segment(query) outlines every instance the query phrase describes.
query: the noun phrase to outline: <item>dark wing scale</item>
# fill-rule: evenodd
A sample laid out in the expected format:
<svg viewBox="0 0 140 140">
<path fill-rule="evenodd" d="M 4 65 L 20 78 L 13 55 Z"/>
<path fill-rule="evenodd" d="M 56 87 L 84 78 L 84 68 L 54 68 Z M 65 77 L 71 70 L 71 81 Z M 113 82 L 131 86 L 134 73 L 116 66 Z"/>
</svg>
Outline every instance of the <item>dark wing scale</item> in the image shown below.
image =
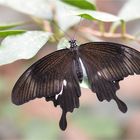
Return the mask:
<svg viewBox="0 0 140 140">
<path fill-rule="evenodd" d="M 68 49 L 62 49 L 64 50 L 57 51 L 46 56 L 41 59 L 28 68 L 19 79 L 15 85 L 12 92 L 12 100 L 14 104 L 19 105 L 20 105 L 36 98 L 46 97 L 46 101 L 53 101 L 54 105 L 55 106 L 60 105 L 63 111 L 62 110 L 62 115 L 60 121 L 60 129 L 65 130 L 67 126 L 66 116 L 67 112 L 73 112 L 74 108 L 78 108 L 79 106 L 79 98 L 81 94 L 80 87 L 79 88 L 78 78 L 76 74 L 76 72 L 74 68 L 74 54 Z M 66 86 L 63 83 L 65 79 L 67 83 Z M 61 92 L 63 93 L 59 95 L 60 91 Z M 57 99 L 56 95 L 58 95 Z"/>
<path fill-rule="evenodd" d="M 71 54 L 68 49 L 64 49 L 64 50 L 57 51 L 46 56 L 39 60 L 27 69 L 18 80 L 15 85 L 12 92 L 12 102 L 17 105 L 20 105 L 25 103 L 36 98 L 47 97 L 51 97 L 57 94 L 61 91 L 64 74 L 64 67 L 68 67 L 67 66 L 69 62 L 69 58 L 72 57 Z"/>
<path fill-rule="evenodd" d="M 86 69 L 86 70 L 91 87 L 92 91 L 96 93 L 99 100 L 101 101 L 105 100 L 110 101 L 112 98 L 116 101 L 119 108 L 122 112 L 126 112 L 127 111 L 127 107 L 116 95 L 116 91 L 120 88 L 119 85 L 119 81 L 122 80 L 129 75 L 133 75 L 134 73 L 139 74 L 140 74 L 140 52 L 137 51 L 124 45 L 114 43 L 106 42 L 94 42 L 92 43 L 83 44 L 79 47 L 80 57 L 81 59 Z"/>
<path fill-rule="evenodd" d="M 69 67 L 66 67 L 70 70 L 67 70 L 66 75 L 65 73 L 64 80 L 66 81 L 66 85 L 63 84 L 63 89 L 61 94 L 59 95 L 58 96 L 56 100 L 55 96 L 51 98 L 46 98 L 47 102 L 48 101 L 52 100 L 55 106 L 60 105 L 60 106 L 62 109 L 63 110 L 61 118 L 59 124 L 61 129 L 64 130 L 65 130 L 67 126 L 67 122 L 66 117 L 67 112 L 73 112 L 74 108 L 78 108 L 79 106 L 79 98 L 81 94 L 80 88 L 77 75 L 76 76 L 76 72 L 74 68 L 74 64 L 73 61 L 74 63 L 73 59 L 71 62 L 73 63 L 69 63 Z"/>
<path fill-rule="evenodd" d="M 73 73 L 67 73 L 66 77 L 65 78 L 65 79 L 67 82 L 66 86 L 63 86 L 63 90 L 62 94 L 58 96 L 58 102 L 63 110 L 73 112 L 74 107 L 75 108 L 78 108 L 79 106 L 79 98 L 77 97 L 80 97 L 81 93 L 77 77 L 76 78 L 76 74 L 74 77 L 74 70 L 73 72 L 71 71 Z M 65 100 L 62 99 L 65 98 Z"/>
</svg>

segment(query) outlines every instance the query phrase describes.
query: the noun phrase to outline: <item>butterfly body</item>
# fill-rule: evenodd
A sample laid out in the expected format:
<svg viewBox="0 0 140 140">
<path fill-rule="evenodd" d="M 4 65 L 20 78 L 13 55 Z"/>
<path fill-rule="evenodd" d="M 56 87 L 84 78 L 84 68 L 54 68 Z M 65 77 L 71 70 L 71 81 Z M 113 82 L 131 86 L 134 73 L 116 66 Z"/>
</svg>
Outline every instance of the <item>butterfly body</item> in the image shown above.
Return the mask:
<svg viewBox="0 0 140 140">
<path fill-rule="evenodd" d="M 80 82 L 82 82 L 83 78 L 83 72 L 80 60 L 78 46 L 76 43 L 76 40 L 71 40 L 69 41 L 70 45 L 70 50 L 71 50 L 73 54 L 73 58 L 74 72 L 75 70 L 79 81 Z"/>
<path fill-rule="evenodd" d="M 116 92 L 120 87 L 119 82 L 129 75 L 133 75 L 135 73 L 140 75 L 140 52 L 134 49 L 124 45 L 110 42 L 91 42 L 77 46 L 75 39 L 70 41 L 70 48 L 63 49 L 52 53 L 42 58 L 29 67 L 21 76 L 14 86 L 12 93 L 12 102 L 17 105 L 21 105 L 33 99 L 38 98 L 45 97 L 46 101 L 53 101 L 55 107 L 59 105 L 62 109 L 62 114 L 59 125 L 62 130 L 65 130 L 67 126 L 66 116 L 67 112 L 73 112 L 74 108 L 79 108 L 79 97 L 81 96 L 81 92 L 79 84 L 83 79 L 83 71 L 80 60 L 81 60 L 85 68 L 90 87 L 92 91 L 96 94 L 99 101 L 108 100 L 106 101 L 115 100 L 117 104 L 119 109 L 123 112 L 127 112 L 127 105 L 123 102 L 117 97 Z"/>
</svg>

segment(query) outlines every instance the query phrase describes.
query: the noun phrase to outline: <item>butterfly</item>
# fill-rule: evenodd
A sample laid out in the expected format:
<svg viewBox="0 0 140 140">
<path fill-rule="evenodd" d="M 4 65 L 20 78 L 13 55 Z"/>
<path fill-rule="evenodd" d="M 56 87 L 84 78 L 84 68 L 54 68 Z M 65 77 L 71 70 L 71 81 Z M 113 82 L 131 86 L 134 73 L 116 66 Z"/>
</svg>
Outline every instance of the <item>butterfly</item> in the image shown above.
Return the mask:
<svg viewBox="0 0 140 140">
<path fill-rule="evenodd" d="M 134 49 L 124 45 L 110 42 L 91 42 L 83 44 L 79 46 L 76 44 L 76 40 L 69 40 L 70 48 L 66 48 L 61 50 L 56 51 L 42 58 L 29 67 L 21 76 L 16 83 L 12 91 L 12 102 L 17 105 L 21 105 L 27 102 L 36 98 L 40 98 L 45 97 L 45 101 L 52 101 L 55 107 L 59 105 L 62 109 L 62 115 L 60 119 L 59 125 L 62 130 L 65 130 L 67 126 L 67 122 L 66 117 L 67 112 L 73 112 L 74 108 L 79 108 L 79 98 L 81 94 L 79 83 L 83 81 L 83 71 L 82 66 L 80 60 L 81 60 L 87 73 L 87 77 L 89 82 L 90 88 L 96 94 L 99 101 L 105 100 L 109 101 L 113 99 L 115 100 L 117 104 L 119 109 L 124 113 L 128 110 L 126 104 L 117 97 L 116 92 L 120 87 L 119 82 L 129 75 L 140 74 L 140 52 Z"/>
</svg>

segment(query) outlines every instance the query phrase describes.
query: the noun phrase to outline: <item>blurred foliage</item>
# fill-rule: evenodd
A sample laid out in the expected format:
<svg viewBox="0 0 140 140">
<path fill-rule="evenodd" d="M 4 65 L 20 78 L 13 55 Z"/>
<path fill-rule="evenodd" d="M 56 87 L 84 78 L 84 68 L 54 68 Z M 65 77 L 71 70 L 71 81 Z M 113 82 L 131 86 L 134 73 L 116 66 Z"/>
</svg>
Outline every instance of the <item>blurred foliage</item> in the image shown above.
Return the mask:
<svg viewBox="0 0 140 140">
<path fill-rule="evenodd" d="M 77 113 L 77 114 L 74 119 L 73 117 L 74 123 L 74 124 L 78 126 L 82 129 L 84 129 L 82 130 L 91 136 L 89 137 L 95 137 L 99 139 L 113 139 L 117 138 L 116 139 L 121 135 L 121 131 L 122 131 L 119 125 L 119 122 L 114 118 L 107 116 L 100 116 L 96 114 L 92 114 L 91 112 L 86 113 L 84 112 L 88 112 L 83 109 L 81 109 L 82 111 Z"/>
<path fill-rule="evenodd" d="M 139 7 L 140 1 L 138 0 L 128 0 L 119 12 L 118 17 L 119 17 L 125 21 L 128 22 L 134 20 L 140 19 L 140 14 L 137 14 L 140 12 L 140 8 Z M 117 22 L 113 24 L 111 28 L 114 28 L 114 30 L 121 24 Z"/>
<path fill-rule="evenodd" d="M 66 0 L 61 0 L 64 2 L 73 6 L 75 6 L 82 9 L 84 9 L 88 10 L 86 9 L 91 10 L 96 10 L 96 6 L 93 4 L 92 4 L 89 2 L 85 0 L 83 0 L 76 2 L 78 1 Z"/>
<path fill-rule="evenodd" d="M 25 136 L 25 140 L 37 140 L 41 139 L 42 140 L 46 140 L 46 138 L 52 140 L 58 140 L 59 131 L 57 130 L 55 121 L 54 120 L 52 121 L 44 121 L 36 119 L 33 119 L 29 122 L 28 122 L 25 128 L 24 133 L 26 134 Z M 40 132 L 42 133 L 39 133 Z"/>
<path fill-rule="evenodd" d="M 31 118 L 27 116 L 24 113 L 21 109 L 17 109 L 15 106 L 8 102 L 6 103 L 5 103 L 3 107 L 2 107 L 0 111 L 1 115 L 0 117 L 1 119 L 4 118 L 12 121 L 16 123 L 13 125 L 17 125 L 16 127 L 20 129 L 21 133 L 21 136 L 23 136 L 24 140 L 36 140 L 40 139 L 42 140 L 46 140 L 46 138 L 50 139 L 51 140 L 57 140 L 57 136 L 59 131 L 58 132 L 57 126 L 57 122 L 54 120 L 43 120 L 37 117 Z"/>
<path fill-rule="evenodd" d="M 6 37 L 11 35 L 15 35 L 27 32 L 24 30 L 3 30 L 5 31 L 0 31 L 0 37 Z"/>
<path fill-rule="evenodd" d="M 26 24 L 24 22 L 20 22 L 18 23 L 13 23 L 0 25 L 0 30 L 5 30 L 19 26 Z M 7 33 L 7 35 L 8 35 L 8 34 Z"/>
<path fill-rule="evenodd" d="M 10 63 L 15 61 L 19 59 L 28 59 L 33 57 L 39 50 L 48 40 L 52 34 L 50 32 L 38 31 L 27 31 L 26 33 L 14 36 L 9 36 L 6 38 L 1 42 L 0 53 L 0 65 L 2 65 Z M 25 32 L 26 31 L 22 31 L 20 32 Z M 12 30 L 11 33 L 13 32 Z M 15 33 L 16 35 L 16 30 Z M 17 31 L 18 32 L 19 34 L 19 31 Z M 1 35 L 1 31 L 0 33 Z"/>
</svg>

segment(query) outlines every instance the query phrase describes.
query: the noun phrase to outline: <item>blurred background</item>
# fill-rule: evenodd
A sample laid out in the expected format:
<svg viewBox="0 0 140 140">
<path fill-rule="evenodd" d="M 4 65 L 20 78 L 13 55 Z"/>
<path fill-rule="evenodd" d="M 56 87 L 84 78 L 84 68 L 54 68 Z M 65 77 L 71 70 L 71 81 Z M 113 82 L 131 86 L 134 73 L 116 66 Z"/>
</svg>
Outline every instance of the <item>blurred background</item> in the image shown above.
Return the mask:
<svg viewBox="0 0 140 140">
<path fill-rule="evenodd" d="M 51 102 L 47 102 L 43 99 L 36 99 L 21 106 L 16 106 L 12 104 L 11 99 L 11 92 L 14 85 L 17 80 L 22 73 L 24 71 L 34 62 L 40 58 L 56 50 L 56 47 L 59 41 L 51 41 L 46 44 L 32 59 L 26 60 L 19 60 L 10 64 L 0 66 L 0 140 L 68 140 L 134 140 L 140 140 L 140 83 L 140 76 L 130 76 L 126 78 L 120 82 L 120 90 L 117 91 L 117 95 L 127 104 L 128 108 L 128 112 L 124 114 L 120 112 L 116 105 L 114 101 L 109 102 L 105 101 L 103 102 L 99 102 L 95 94 L 91 92 L 89 88 L 82 88 L 82 95 L 80 98 L 80 109 L 75 109 L 73 113 L 68 113 L 67 117 L 68 119 L 68 127 L 64 132 L 59 129 L 59 121 L 61 113 L 61 109 L 59 107 L 55 108 Z M 112 38 L 100 37 L 92 35 L 89 32 L 85 33 L 86 29 L 83 27 L 90 27 L 91 30 L 97 30 L 97 24 L 87 20 L 83 20 L 79 26 L 78 25 L 77 37 L 79 44 L 84 42 L 102 40 L 111 41 L 126 44 L 140 51 L 140 43 L 135 41 L 129 40 L 124 40 L 120 38 Z M 31 17 L 27 14 L 22 13 L 15 10 L 6 6 L 2 3 L 0 6 L 0 23 L 7 23 L 19 21 L 30 21 Z M 129 0 L 97 0 L 93 2 L 96 3 L 97 10 L 111 13 L 117 16 L 123 7 Z M 135 36 L 136 31 L 140 31 L 140 21 L 137 17 L 137 19 L 127 22 L 127 32 Z M 39 30 L 40 26 L 33 22 L 30 23 L 19 28 L 21 29 L 32 30 Z M 63 29 L 63 25 L 59 30 L 63 30 L 73 37 L 77 25 L 73 25 L 70 29 Z M 105 23 L 105 30 L 107 30 L 111 23 Z M 131 4 L 130 6 L 130 12 L 131 10 Z M 127 13 L 130 15 L 133 13 Z M 118 27 L 118 33 L 120 30 Z M 61 16 L 61 12 L 59 11 L 59 12 Z M 139 14 L 140 12 L 136 13 Z"/>
</svg>

